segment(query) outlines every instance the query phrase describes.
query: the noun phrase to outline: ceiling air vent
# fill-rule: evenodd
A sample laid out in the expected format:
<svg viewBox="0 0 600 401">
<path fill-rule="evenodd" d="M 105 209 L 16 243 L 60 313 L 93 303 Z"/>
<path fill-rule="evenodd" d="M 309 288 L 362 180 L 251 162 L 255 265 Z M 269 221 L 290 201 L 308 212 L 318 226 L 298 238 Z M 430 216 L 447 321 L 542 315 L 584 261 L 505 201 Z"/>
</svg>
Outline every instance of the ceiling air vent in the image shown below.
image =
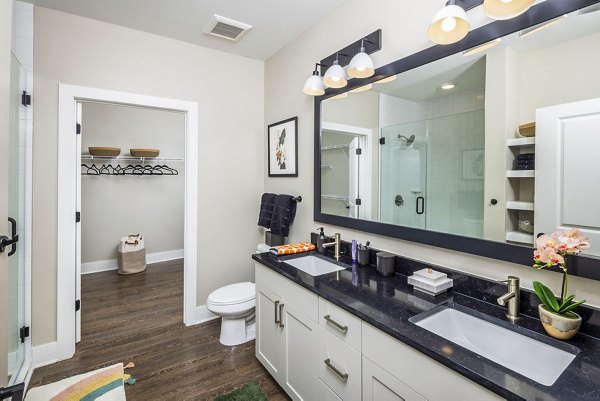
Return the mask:
<svg viewBox="0 0 600 401">
<path fill-rule="evenodd" d="M 253 26 L 243 23 L 224 17 L 218 15 L 214 15 L 207 29 L 204 33 L 235 42 L 239 41 Z"/>
</svg>

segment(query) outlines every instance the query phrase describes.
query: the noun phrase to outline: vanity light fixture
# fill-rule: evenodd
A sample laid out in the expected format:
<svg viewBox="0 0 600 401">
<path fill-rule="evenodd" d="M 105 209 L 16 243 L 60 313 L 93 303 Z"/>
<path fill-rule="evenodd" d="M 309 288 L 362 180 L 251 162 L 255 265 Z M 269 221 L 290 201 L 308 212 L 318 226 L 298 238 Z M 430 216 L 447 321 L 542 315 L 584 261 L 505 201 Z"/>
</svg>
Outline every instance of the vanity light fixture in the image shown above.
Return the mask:
<svg viewBox="0 0 600 401">
<path fill-rule="evenodd" d="M 312 75 L 305 81 L 303 92 L 308 95 L 315 96 L 322 96 L 325 92 L 325 88 L 319 72 L 319 67 L 322 64 L 316 63 L 315 68 Z"/>
<path fill-rule="evenodd" d="M 488 17 L 497 20 L 505 20 L 513 18 L 525 13 L 535 2 L 535 0 L 484 0 L 483 6 L 484 12 Z"/>
<path fill-rule="evenodd" d="M 392 75 L 375 82 L 376 84 L 380 84 L 392 82 L 396 80 L 397 79 L 397 75 Z"/>
<path fill-rule="evenodd" d="M 526 37 L 532 34 L 540 31 L 553 25 L 557 24 L 557 23 L 562 21 L 563 19 L 567 17 L 567 15 L 564 15 L 559 17 L 545 22 L 532 27 L 531 27 L 519 32 L 519 37 L 522 38 Z"/>
<path fill-rule="evenodd" d="M 348 76 L 355 78 L 367 78 L 373 76 L 375 72 L 373 60 L 371 58 L 365 51 L 364 43 L 365 39 L 363 38 L 361 41 L 361 46 L 359 52 L 352 59 L 348 67 Z"/>
<path fill-rule="evenodd" d="M 333 88 L 344 88 L 347 84 L 347 80 L 346 73 L 343 67 L 339 63 L 339 54 L 338 54 L 332 66 L 328 68 L 325 74 L 323 79 L 323 83 L 327 86 Z"/>
<path fill-rule="evenodd" d="M 464 8 L 460 6 L 460 0 L 451 0 L 446 3 L 446 6 L 439 10 L 435 15 L 428 29 L 428 36 L 431 41 L 437 44 L 451 44 L 460 41 L 467 35 L 470 29 L 470 23 L 466 12 Z"/>
<path fill-rule="evenodd" d="M 445 83 L 441 85 L 441 89 L 444 90 L 450 90 L 455 88 L 455 84 L 451 83 Z"/>
<path fill-rule="evenodd" d="M 361 86 L 351 90 L 349 91 L 353 93 L 358 93 L 367 91 L 371 89 L 373 85 L 371 84 L 366 84 L 368 85 Z"/>
<path fill-rule="evenodd" d="M 498 38 L 494 40 L 475 47 L 470 49 L 463 52 L 463 56 L 470 56 L 487 50 L 494 47 L 499 44 L 500 44 L 502 40 L 501 38 Z"/>
</svg>

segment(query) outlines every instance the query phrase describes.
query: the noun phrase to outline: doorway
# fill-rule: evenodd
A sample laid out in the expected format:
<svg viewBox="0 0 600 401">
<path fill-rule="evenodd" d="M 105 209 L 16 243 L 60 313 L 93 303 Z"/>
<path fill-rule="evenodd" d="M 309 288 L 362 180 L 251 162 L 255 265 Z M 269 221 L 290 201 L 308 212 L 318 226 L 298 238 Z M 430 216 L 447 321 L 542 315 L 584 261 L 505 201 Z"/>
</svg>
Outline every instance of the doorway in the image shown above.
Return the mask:
<svg viewBox="0 0 600 401">
<path fill-rule="evenodd" d="M 81 245 L 82 233 L 80 219 L 81 213 L 81 142 L 82 107 L 84 103 L 100 103 L 124 107 L 134 107 L 182 113 L 185 121 L 185 147 L 182 164 L 184 179 L 183 233 L 184 273 L 183 322 L 187 325 L 196 324 L 209 317 L 205 311 L 196 307 L 197 246 L 198 162 L 198 103 L 92 88 L 59 84 L 59 150 L 58 187 L 61 198 L 58 204 L 58 280 L 57 331 L 56 360 L 70 359 L 75 352 L 75 344 L 79 336 L 81 281 Z"/>
<path fill-rule="evenodd" d="M 183 112 L 107 103 L 84 101 L 77 104 L 81 111 L 81 127 L 78 134 L 81 150 L 81 174 L 78 204 L 81 245 L 77 247 L 77 269 L 83 275 L 112 271 L 109 276 L 117 269 L 121 260 L 121 272 L 132 273 L 141 269 L 147 264 L 149 269 L 159 269 L 156 263 L 182 261 L 184 254 L 183 238 L 184 214 L 184 186 L 185 116 Z M 87 288 L 88 294 L 81 294 L 81 307 L 76 316 L 76 342 L 81 340 L 81 315 L 87 315 L 86 321 L 90 322 L 86 301 L 91 292 L 108 291 L 114 289 L 101 287 L 108 285 L 86 277 L 87 283 L 98 283 L 81 286 L 81 293 Z M 127 283 L 137 281 L 123 276 L 118 285 L 126 287 Z M 143 285 L 137 285 L 137 291 L 145 291 Z M 75 278 L 78 285 L 82 282 L 82 278 Z M 126 309 L 128 305 L 119 305 Z"/>
</svg>

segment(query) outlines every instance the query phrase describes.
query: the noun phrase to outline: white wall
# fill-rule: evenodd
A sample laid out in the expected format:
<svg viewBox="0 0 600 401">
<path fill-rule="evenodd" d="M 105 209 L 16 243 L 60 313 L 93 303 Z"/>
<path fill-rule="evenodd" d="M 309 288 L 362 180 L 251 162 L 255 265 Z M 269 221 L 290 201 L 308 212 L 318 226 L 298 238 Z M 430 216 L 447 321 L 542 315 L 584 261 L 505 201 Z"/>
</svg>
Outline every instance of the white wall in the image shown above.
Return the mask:
<svg viewBox="0 0 600 401">
<path fill-rule="evenodd" d="M 600 67 L 600 53 L 599 49 L 600 32 L 586 36 L 567 41 L 535 51 L 520 54 L 520 75 L 519 80 L 520 84 L 519 101 L 520 107 L 519 124 L 535 122 L 535 113 L 537 108 L 596 98 L 600 97 L 600 80 L 596 78 Z"/>
<path fill-rule="evenodd" d="M 179 175 L 147 176 L 130 175 L 126 176 L 103 175 L 99 176 L 82 175 L 82 218 L 81 222 L 82 240 L 82 263 L 116 260 L 119 239 L 126 235 L 140 233 L 144 235 L 147 255 L 161 252 L 183 250 L 183 235 L 185 175 L 183 162 L 167 162 L 168 166 L 178 170 Z M 183 113 L 145 108 L 86 102 L 82 106 L 82 152 L 87 155 L 89 146 L 105 146 L 120 147 L 122 156 L 129 155 L 129 148 L 155 148 L 161 151 L 159 157 L 183 159 L 185 150 L 185 117 Z M 135 162 L 123 161 L 112 165 L 124 167 Z M 100 161 L 93 164 L 100 168 L 105 162 Z M 93 163 L 84 161 L 88 166 Z"/>
<path fill-rule="evenodd" d="M 253 266 L 250 257 L 261 237 L 256 224 L 259 198 L 263 191 L 264 157 L 264 62 L 257 61 L 126 28 L 42 8 L 35 7 L 35 96 L 33 185 L 34 189 L 33 276 L 33 339 L 35 346 L 56 340 L 56 296 L 57 201 L 57 136 L 58 84 L 63 83 L 199 102 L 199 172 L 198 249 L 199 255 L 197 304 L 202 306 L 211 291 L 225 284 L 253 279 Z"/>
<path fill-rule="evenodd" d="M 265 120 L 272 122 L 291 116 L 299 115 L 299 177 L 294 179 L 276 179 L 265 176 L 265 190 L 277 193 L 299 193 L 309 200 L 313 195 L 313 99 L 302 93 L 303 83 L 309 75 L 315 62 L 378 28 L 383 28 L 383 50 L 373 55 L 376 66 L 380 66 L 413 53 L 430 45 L 427 40 L 426 31 L 432 16 L 443 3 L 435 1 L 419 2 L 418 8 L 410 0 L 378 0 L 369 2 L 349 0 L 343 6 L 320 21 L 268 60 L 266 64 L 265 101 Z M 523 286 L 531 288 L 531 280 L 542 280 L 558 292 L 560 286 L 561 274 L 536 270 L 529 266 L 523 266 L 446 250 L 343 228 L 325 225 L 326 233 L 340 232 L 345 240 L 356 239 L 360 242 L 371 241 L 373 246 L 382 249 L 493 279 L 505 279 L 507 275 L 513 274 L 521 277 Z M 296 221 L 290 233 L 290 241 L 307 240 L 318 224 L 313 221 L 313 207 L 311 202 L 304 202 L 299 206 Z M 589 304 L 600 306 L 600 282 L 573 277 L 570 280 L 570 287 L 578 297 L 587 299 Z"/>
</svg>

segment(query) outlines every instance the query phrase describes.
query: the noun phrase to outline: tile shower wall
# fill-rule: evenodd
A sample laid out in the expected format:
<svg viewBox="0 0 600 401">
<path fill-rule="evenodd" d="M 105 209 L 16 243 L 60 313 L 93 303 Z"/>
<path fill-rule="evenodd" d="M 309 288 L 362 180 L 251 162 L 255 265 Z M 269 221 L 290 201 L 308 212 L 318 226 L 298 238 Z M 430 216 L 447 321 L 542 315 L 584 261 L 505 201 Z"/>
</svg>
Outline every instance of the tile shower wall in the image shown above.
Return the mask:
<svg viewBox="0 0 600 401">
<path fill-rule="evenodd" d="M 484 108 L 485 94 L 482 88 L 468 90 L 436 98 L 420 103 L 416 114 L 417 120 L 426 122 L 428 155 L 427 163 L 426 229 L 474 237 L 483 237 L 484 157 Z M 404 124 L 393 127 L 400 130 Z M 382 103 L 388 101 L 382 97 Z M 386 206 L 382 205 L 382 213 Z"/>
</svg>

